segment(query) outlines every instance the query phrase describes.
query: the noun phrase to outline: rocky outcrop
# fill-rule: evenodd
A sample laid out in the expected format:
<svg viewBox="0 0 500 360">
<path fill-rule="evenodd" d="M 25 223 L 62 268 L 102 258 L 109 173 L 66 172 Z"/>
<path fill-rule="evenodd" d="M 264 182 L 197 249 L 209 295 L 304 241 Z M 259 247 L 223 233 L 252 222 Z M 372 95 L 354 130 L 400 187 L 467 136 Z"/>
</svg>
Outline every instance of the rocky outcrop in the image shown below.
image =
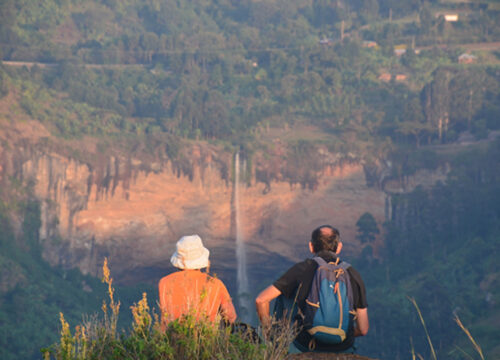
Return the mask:
<svg viewBox="0 0 500 360">
<path fill-rule="evenodd" d="M 41 203 L 42 223 L 40 238 L 44 245 L 45 257 L 53 263 L 71 267 L 77 266 L 85 273 L 95 273 L 105 255 L 110 257 L 115 273 L 147 265 L 152 266 L 167 261 L 173 245 L 182 234 L 197 233 L 207 240 L 207 245 L 232 249 L 234 233 L 232 218 L 233 185 L 221 175 L 221 167 L 214 159 L 215 155 L 205 156 L 201 162 L 191 161 L 192 173 L 182 173 L 176 163 L 167 161 L 145 171 L 142 161 L 111 156 L 98 166 L 63 156 L 57 153 L 37 150 L 17 149 L 16 155 L 4 156 L 5 170 L 26 184 L 32 183 L 34 193 Z M 382 223 L 384 215 L 384 193 L 366 186 L 362 167 L 358 163 L 324 167 L 315 190 L 281 181 L 243 185 L 241 191 L 241 203 L 244 237 L 255 251 L 270 251 L 295 260 L 298 248 L 304 247 L 312 229 L 320 223 L 332 223 L 339 226 L 347 243 L 354 244 L 355 222 L 364 211 L 371 211 Z M 217 160 L 231 167 L 231 154 Z"/>
<path fill-rule="evenodd" d="M 32 188 L 32 192 L 41 203 L 41 217 L 40 240 L 43 244 L 44 257 L 52 263 L 68 267 L 79 267 L 83 273 L 97 274 L 104 256 L 108 256 L 117 280 L 134 280 L 129 275 L 138 269 L 165 268 L 177 239 L 184 234 L 199 233 L 213 252 L 212 261 L 234 269 L 234 251 L 233 186 L 231 176 L 234 161 L 231 153 L 207 144 L 193 145 L 174 162 L 165 158 L 143 160 L 121 153 L 100 153 L 96 148 L 88 150 L 85 157 L 71 156 L 70 152 L 42 146 L 38 141 L 21 141 L 0 147 L 0 181 L 14 179 Z M 356 238 L 355 223 L 364 212 L 371 212 L 380 225 L 388 215 L 387 193 L 367 181 L 366 169 L 361 162 L 353 157 L 346 159 L 320 148 L 310 155 L 314 157 L 313 167 L 301 158 L 285 163 L 282 146 L 275 146 L 279 153 L 266 162 L 264 155 L 256 155 L 251 166 L 241 166 L 249 172 L 241 176 L 245 180 L 240 189 L 242 230 L 249 254 L 248 259 L 250 266 L 260 267 L 264 254 L 274 254 L 289 261 L 297 261 L 307 254 L 307 242 L 313 228 L 326 223 L 333 224 L 340 229 L 348 256 L 363 250 Z M 380 241 L 372 245 L 376 257 Z"/>
<path fill-rule="evenodd" d="M 374 360 L 374 359 L 359 355 L 355 354 L 339 354 L 317 353 L 303 353 L 301 354 L 292 354 L 287 356 L 285 360 L 313 360 L 311 359 L 318 360 Z"/>
</svg>

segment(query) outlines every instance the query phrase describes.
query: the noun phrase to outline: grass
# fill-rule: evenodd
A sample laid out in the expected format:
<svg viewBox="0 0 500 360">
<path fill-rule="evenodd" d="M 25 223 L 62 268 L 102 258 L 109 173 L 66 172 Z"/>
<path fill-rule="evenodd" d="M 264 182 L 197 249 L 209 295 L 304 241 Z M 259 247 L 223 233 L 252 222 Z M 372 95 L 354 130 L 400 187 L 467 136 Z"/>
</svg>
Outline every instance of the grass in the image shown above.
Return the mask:
<svg viewBox="0 0 500 360">
<path fill-rule="evenodd" d="M 424 328 L 429 345 L 431 350 L 432 358 L 435 360 L 437 360 L 436 352 L 435 351 L 424 320 L 419 307 L 414 298 L 408 297 L 408 298 L 412 303 L 416 309 L 419 316 L 421 322 Z"/>
<path fill-rule="evenodd" d="M 86 319 L 71 332 L 70 326 L 60 312 L 61 333 L 59 342 L 41 350 L 45 360 L 130 359 L 154 360 L 195 359 L 257 359 L 268 360 L 285 358 L 289 346 L 296 334 L 288 321 L 275 322 L 270 331 L 265 337 L 261 337 L 252 329 L 245 326 L 221 326 L 207 320 L 198 320 L 190 314 L 167 324 L 166 329 L 162 330 L 160 318 L 149 306 L 146 293 L 143 294 L 142 299 L 131 307 L 133 321 L 131 329 L 119 333 L 117 327 L 120 305 L 115 299 L 109 270 L 106 259 L 103 266 L 103 280 L 108 286 L 109 302 L 104 301 L 102 307 L 103 317 L 99 319 L 96 315 Z"/>
<path fill-rule="evenodd" d="M 103 267 L 103 282 L 108 285 L 108 302 L 103 301 L 101 319 L 96 315 L 85 318 L 81 324 L 76 326 L 73 333 L 63 314 L 60 313 L 61 332 L 59 342 L 41 350 L 45 360 L 137 359 L 146 360 L 207 359 L 259 359 L 266 360 L 285 359 L 290 344 L 296 336 L 296 331 L 290 324 L 290 318 L 279 321 L 274 320 L 270 330 L 264 336 L 260 336 L 251 328 L 244 326 L 220 326 L 206 319 L 199 320 L 196 315 L 190 314 L 167 324 L 166 329 L 162 329 L 160 317 L 148 304 L 147 294 L 143 292 L 142 299 L 131 307 L 133 318 L 131 329 L 120 333 L 117 329 L 117 325 L 120 307 L 120 302 L 115 300 L 113 284 L 106 258 Z M 430 349 L 432 359 L 438 359 L 419 306 L 414 298 L 407 297 L 415 308 L 426 334 Z M 485 360 L 482 349 L 456 314 L 454 320 L 468 338 L 481 360 Z M 423 356 L 415 351 L 412 338 L 410 339 L 412 360 L 424 360 Z M 465 358 L 474 360 L 474 357 L 461 348 L 456 348 Z"/>
<path fill-rule="evenodd" d="M 467 336 L 469 340 L 472 344 L 474 348 L 479 355 L 481 360 L 485 360 L 482 349 L 473 337 L 470 332 L 463 324 L 456 313 L 453 318 L 457 324 L 460 328 Z M 424 320 L 419 307 L 415 299 L 411 297 L 408 297 L 409 300 L 413 305 L 417 311 L 418 315 L 426 334 L 427 340 L 431 349 L 432 359 L 437 360 L 437 356 L 435 351 Z M 410 338 L 412 359 L 416 360 L 417 357 L 423 360 L 423 358 L 420 354 L 416 354 L 413 345 L 412 339 Z M 458 347 L 457 348 L 465 357 L 469 359 L 474 360 L 474 357 L 462 349 Z"/>
<path fill-rule="evenodd" d="M 481 359 L 483 360 L 485 359 L 481 348 L 472 336 L 467 328 L 463 325 L 461 321 L 457 315 L 456 314 L 454 319 L 455 321 L 458 325 L 464 332 L 473 345 L 475 349 L 478 353 L 479 354 Z"/>
</svg>

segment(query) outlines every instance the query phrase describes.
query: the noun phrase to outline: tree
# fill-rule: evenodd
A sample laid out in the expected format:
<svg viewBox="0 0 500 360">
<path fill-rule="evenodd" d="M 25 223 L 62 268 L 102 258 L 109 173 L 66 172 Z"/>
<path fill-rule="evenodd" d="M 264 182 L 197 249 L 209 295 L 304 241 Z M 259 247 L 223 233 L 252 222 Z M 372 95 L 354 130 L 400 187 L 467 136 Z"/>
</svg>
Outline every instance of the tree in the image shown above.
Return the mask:
<svg viewBox="0 0 500 360">
<path fill-rule="evenodd" d="M 363 243 L 372 242 L 375 240 L 377 234 L 381 233 L 380 232 L 375 219 L 371 213 L 365 212 L 361 216 L 356 223 L 357 230 L 357 234 L 356 238 Z"/>
<path fill-rule="evenodd" d="M 416 144 L 417 148 L 420 147 L 421 139 L 423 134 L 428 134 L 432 133 L 433 128 L 430 124 L 413 121 L 404 121 L 398 124 L 398 127 L 396 131 L 406 136 L 411 135 L 414 137 Z"/>
<path fill-rule="evenodd" d="M 450 82 L 450 91 L 453 95 L 450 100 L 450 120 L 458 126 L 458 130 L 466 129 L 472 130 L 473 121 L 487 99 L 485 94 L 489 88 L 493 88 L 498 85 L 491 86 L 490 84 L 494 82 L 493 77 L 489 76 L 484 69 L 467 69 L 454 76 Z"/>
<path fill-rule="evenodd" d="M 1 98 L 8 94 L 7 77 L 4 71 L 0 68 L 0 98 Z"/>
<path fill-rule="evenodd" d="M 420 27 L 421 33 L 427 35 L 430 31 L 434 23 L 434 16 L 433 18 L 432 12 L 430 8 L 427 4 L 424 4 L 420 10 L 419 15 L 420 23 Z"/>
<path fill-rule="evenodd" d="M 428 122 L 437 130 L 439 142 L 441 142 L 448 129 L 449 123 L 450 102 L 451 96 L 449 86 L 451 75 L 447 69 L 443 68 L 438 68 L 433 74 L 433 81 L 424 88 L 422 92 L 424 103 L 424 112 Z"/>
</svg>

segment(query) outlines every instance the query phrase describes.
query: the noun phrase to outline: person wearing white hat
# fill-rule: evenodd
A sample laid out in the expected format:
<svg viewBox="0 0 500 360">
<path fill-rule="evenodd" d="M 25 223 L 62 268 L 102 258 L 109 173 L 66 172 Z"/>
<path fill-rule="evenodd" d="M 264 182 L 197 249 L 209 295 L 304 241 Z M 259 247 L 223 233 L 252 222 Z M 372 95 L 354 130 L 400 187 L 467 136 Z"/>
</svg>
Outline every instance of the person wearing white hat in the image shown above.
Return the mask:
<svg viewBox="0 0 500 360">
<path fill-rule="evenodd" d="M 200 271 L 204 268 L 209 268 L 209 250 L 205 248 L 200 237 L 196 235 L 189 235 L 181 238 L 176 245 L 176 250 L 171 259 L 171 264 L 180 270 L 162 278 L 159 283 L 159 299 L 162 316 L 162 325 L 164 329 L 167 323 L 188 315 L 194 316 L 197 320 L 205 318 L 212 322 L 222 319 L 233 324 L 237 317 L 235 309 L 228 291 L 222 281 L 209 275 L 205 272 Z"/>
</svg>

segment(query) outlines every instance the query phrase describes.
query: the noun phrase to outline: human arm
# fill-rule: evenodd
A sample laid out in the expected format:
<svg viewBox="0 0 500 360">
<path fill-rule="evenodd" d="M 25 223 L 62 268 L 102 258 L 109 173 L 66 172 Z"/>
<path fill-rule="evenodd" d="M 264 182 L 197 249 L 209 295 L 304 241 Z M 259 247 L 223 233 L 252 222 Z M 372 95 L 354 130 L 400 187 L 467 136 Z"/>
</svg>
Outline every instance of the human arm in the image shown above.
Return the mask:
<svg viewBox="0 0 500 360">
<path fill-rule="evenodd" d="M 354 336 L 356 337 L 361 336 L 365 336 L 367 333 L 369 329 L 369 325 L 368 312 L 367 308 L 360 308 L 356 310 L 356 321 L 355 319 L 356 325 L 354 331 Z"/>
<path fill-rule="evenodd" d="M 227 289 L 221 280 L 217 280 L 221 295 L 220 300 L 219 311 L 223 319 L 231 324 L 235 322 L 237 315 L 230 295 Z"/>
<path fill-rule="evenodd" d="M 354 308 L 356 312 L 355 316 L 355 325 L 354 336 L 365 336 L 367 333 L 369 328 L 368 307 L 366 292 L 365 286 L 360 274 L 353 268 L 349 266 L 348 270 L 351 280 L 354 302 Z"/>
<path fill-rule="evenodd" d="M 269 312 L 270 306 L 270 302 L 281 294 L 281 291 L 277 289 L 274 285 L 270 285 L 259 294 L 255 301 L 257 313 L 262 326 L 265 328 L 269 327 L 270 323 L 270 316 Z"/>
<path fill-rule="evenodd" d="M 237 317 L 237 315 L 233 304 L 231 300 L 232 299 L 228 299 L 230 300 L 222 303 L 220 308 L 222 315 L 223 318 L 230 323 L 234 323 Z"/>
<path fill-rule="evenodd" d="M 159 296 L 160 317 L 161 325 L 161 330 L 164 331 L 166 330 L 168 321 L 167 320 L 167 312 L 165 308 L 164 292 L 164 288 L 163 279 L 159 282 L 158 286 Z"/>
</svg>

